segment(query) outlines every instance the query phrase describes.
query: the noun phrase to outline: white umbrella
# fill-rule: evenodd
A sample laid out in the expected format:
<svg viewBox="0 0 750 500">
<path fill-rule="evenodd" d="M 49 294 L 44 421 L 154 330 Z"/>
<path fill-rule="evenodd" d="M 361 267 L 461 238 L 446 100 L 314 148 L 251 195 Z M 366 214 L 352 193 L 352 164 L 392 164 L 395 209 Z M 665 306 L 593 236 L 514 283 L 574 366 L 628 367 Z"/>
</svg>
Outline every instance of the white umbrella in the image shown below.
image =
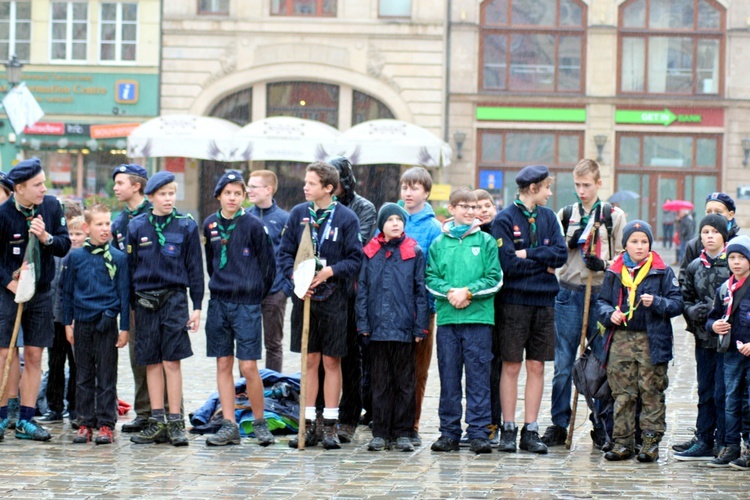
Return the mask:
<svg viewBox="0 0 750 500">
<path fill-rule="evenodd" d="M 222 161 L 229 161 L 237 153 L 230 148 L 220 145 L 223 139 L 234 135 L 241 128 L 232 122 L 218 118 L 181 114 L 162 116 L 149 120 L 132 131 L 127 141 L 128 157 L 134 158 L 141 157 L 180 157 Z"/>
</svg>

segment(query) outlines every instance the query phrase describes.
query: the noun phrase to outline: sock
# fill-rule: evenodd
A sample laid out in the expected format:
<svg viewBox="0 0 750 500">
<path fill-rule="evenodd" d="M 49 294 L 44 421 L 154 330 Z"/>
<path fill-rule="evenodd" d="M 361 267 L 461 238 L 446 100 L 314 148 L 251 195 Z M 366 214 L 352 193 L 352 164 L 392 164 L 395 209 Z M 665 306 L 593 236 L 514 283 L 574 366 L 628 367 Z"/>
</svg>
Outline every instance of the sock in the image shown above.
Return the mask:
<svg viewBox="0 0 750 500">
<path fill-rule="evenodd" d="M 23 405 L 20 407 L 19 420 L 23 420 L 28 421 L 32 420 L 35 414 L 35 408 L 33 407 L 23 406 Z"/>
<path fill-rule="evenodd" d="M 515 423 L 514 421 L 505 421 L 503 424 L 503 430 L 508 431 L 512 431 L 516 428 Z"/>
<path fill-rule="evenodd" d="M 526 430 L 529 431 L 534 431 L 538 432 L 539 428 L 537 421 L 536 421 L 529 423 L 525 423 Z"/>
<path fill-rule="evenodd" d="M 169 413 L 168 416 L 168 421 L 177 421 L 182 420 L 182 415 L 179 413 L 175 414 L 173 413 Z"/>
<path fill-rule="evenodd" d="M 306 406 L 305 409 L 305 416 L 306 420 L 311 421 L 315 421 L 316 409 L 314 406 L 310 407 L 311 406 Z"/>
<path fill-rule="evenodd" d="M 153 418 L 159 421 L 160 421 L 164 420 L 165 412 L 163 408 L 161 409 L 152 409 L 151 416 Z"/>
<path fill-rule="evenodd" d="M 324 408 L 323 412 L 323 416 L 324 420 L 338 420 L 339 416 L 339 409 L 340 408 L 337 407 L 333 408 Z"/>
<path fill-rule="evenodd" d="M 4 419 L 8 418 L 8 406 L 3 406 L 1 407 L 0 408 L 0 420 L 4 420 Z"/>
</svg>

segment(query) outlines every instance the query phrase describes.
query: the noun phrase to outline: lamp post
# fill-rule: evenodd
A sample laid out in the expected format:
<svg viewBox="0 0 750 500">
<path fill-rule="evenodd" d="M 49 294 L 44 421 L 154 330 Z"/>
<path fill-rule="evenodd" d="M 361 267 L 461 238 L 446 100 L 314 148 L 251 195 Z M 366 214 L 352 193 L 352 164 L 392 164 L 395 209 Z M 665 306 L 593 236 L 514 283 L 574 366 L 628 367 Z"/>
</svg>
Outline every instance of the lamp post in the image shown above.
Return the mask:
<svg viewBox="0 0 750 500">
<path fill-rule="evenodd" d="M 22 74 L 24 65 L 17 59 L 16 55 L 13 55 L 7 63 L 3 63 L 6 69 L 6 78 L 10 87 L 13 88 L 21 82 Z"/>
<path fill-rule="evenodd" d="M 603 134 L 593 136 L 596 145 L 598 154 L 597 159 L 598 164 L 603 162 L 603 151 L 607 141 L 607 136 Z"/>
<path fill-rule="evenodd" d="M 748 160 L 750 156 L 750 139 L 746 138 L 744 138 L 741 142 L 744 154 L 743 166 L 747 167 L 748 165 Z"/>
<path fill-rule="evenodd" d="M 462 151 L 463 147 L 466 137 L 466 133 L 462 131 L 455 131 L 453 136 L 456 144 L 456 155 L 458 159 L 462 159 L 463 157 Z"/>
</svg>

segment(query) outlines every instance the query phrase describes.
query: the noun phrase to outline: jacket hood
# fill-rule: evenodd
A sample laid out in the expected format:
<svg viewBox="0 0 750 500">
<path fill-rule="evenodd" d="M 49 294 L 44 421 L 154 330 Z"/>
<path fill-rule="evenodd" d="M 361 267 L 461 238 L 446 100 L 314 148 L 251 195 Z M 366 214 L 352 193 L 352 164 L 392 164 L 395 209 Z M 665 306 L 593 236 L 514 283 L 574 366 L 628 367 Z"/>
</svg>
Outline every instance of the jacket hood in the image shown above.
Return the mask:
<svg viewBox="0 0 750 500">
<path fill-rule="evenodd" d="M 651 270 L 665 270 L 667 266 L 663 260 L 657 252 L 651 251 L 653 255 L 653 261 L 651 266 Z M 609 268 L 608 270 L 617 274 L 620 274 L 623 267 L 624 267 L 623 253 L 617 256 L 617 257 Z"/>
<path fill-rule="evenodd" d="M 476 218 L 475 218 L 470 229 L 469 229 L 460 240 L 470 235 L 481 231 L 481 220 Z M 455 222 L 453 217 L 445 220 L 441 227 L 443 234 L 452 238 L 459 239 L 454 236 L 450 233 L 450 225 Z"/>
<path fill-rule="evenodd" d="M 383 233 L 379 233 L 374 237 L 372 238 L 368 244 L 364 246 L 363 251 L 366 256 L 371 259 L 377 254 L 379 250 L 387 244 Z M 416 257 L 415 247 L 417 246 L 417 242 L 413 239 L 406 236 L 398 246 L 400 254 L 402 260 L 407 260 Z"/>
<path fill-rule="evenodd" d="M 409 219 L 416 223 L 417 223 L 424 219 L 435 218 L 435 214 L 433 209 L 429 203 L 425 202 L 423 209 L 418 212 L 413 214 L 409 214 Z M 403 200 L 400 200 L 396 203 L 404 209 L 404 204 Z"/>
</svg>

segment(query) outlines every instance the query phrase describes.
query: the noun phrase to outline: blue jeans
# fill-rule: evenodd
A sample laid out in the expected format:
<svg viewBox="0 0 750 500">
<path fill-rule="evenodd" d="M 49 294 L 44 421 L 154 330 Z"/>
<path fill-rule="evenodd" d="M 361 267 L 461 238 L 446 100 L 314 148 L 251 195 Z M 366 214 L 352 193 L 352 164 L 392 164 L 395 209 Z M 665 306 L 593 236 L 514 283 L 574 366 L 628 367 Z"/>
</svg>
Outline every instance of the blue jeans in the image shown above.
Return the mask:
<svg viewBox="0 0 750 500">
<path fill-rule="evenodd" d="M 698 387 L 698 413 L 696 424 L 698 438 L 709 446 L 713 446 L 715 437 L 719 443 L 723 445 L 724 427 L 724 404 L 723 367 L 723 355 L 712 348 L 704 348 L 695 346 L 696 372 Z M 717 383 L 721 378 L 721 387 L 719 388 Z"/>
<path fill-rule="evenodd" d="M 466 375 L 466 420 L 469 439 L 488 438 L 488 426 L 491 422 L 490 395 L 490 369 L 492 357 L 492 326 L 481 324 L 453 324 L 438 326 L 436 338 L 440 381 L 441 386 L 439 407 L 440 429 L 441 435 L 458 441 L 461 436 L 462 396 L 462 378 L 465 369 Z"/>
<path fill-rule="evenodd" d="M 750 358 L 743 355 L 734 349 L 724 354 L 724 378 L 726 391 L 725 416 L 726 424 L 725 445 L 739 445 L 742 426 L 744 402 L 749 400 L 747 388 L 750 383 Z"/>
</svg>

